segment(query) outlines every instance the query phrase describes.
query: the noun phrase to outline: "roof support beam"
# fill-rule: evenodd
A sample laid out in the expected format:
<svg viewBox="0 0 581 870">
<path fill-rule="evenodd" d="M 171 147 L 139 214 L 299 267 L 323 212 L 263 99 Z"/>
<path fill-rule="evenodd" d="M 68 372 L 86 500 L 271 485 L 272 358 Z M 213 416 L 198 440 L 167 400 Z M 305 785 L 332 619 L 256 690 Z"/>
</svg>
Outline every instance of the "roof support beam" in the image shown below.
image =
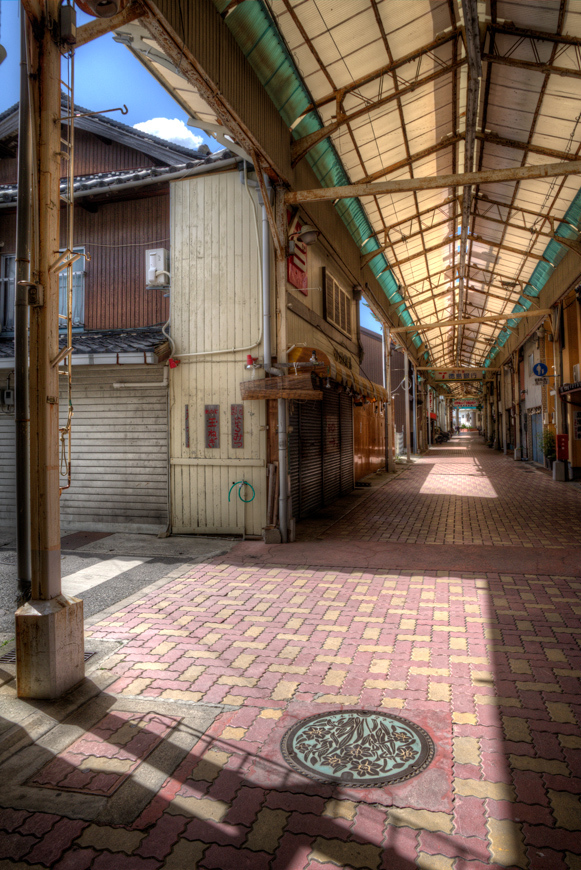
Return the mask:
<svg viewBox="0 0 581 870">
<path fill-rule="evenodd" d="M 475 132 L 476 139 L 488 143 L 522 151 L 534 153 L 549 157 L 559 161 L 574 160 L 576 159 L 574 155 L 561 150 L 538 146 L 521 141 L 500 136 L 490 131 L 485 133 L 479 132 Z"/>
<path fill-rule="evenodd" d="M 483 54 L 483 60 L 510 67 L 524 69 L 536 72 L 542 75 L 551 74 L 566 77 L 581 78 L 581 71 L 576 69 L 547 64 L 540 62 L 526 61 L 511 57 L 506 57 L 495 54 Z"/>
<path fill-rule="evenodd" d="M 465 24 L 466 46 L 468 61 L 468 76 L 465 121 L 466 126 L 464 160 L 465 175 L 473 170 L 478 107 L 482 71 L 477 0 L 462 0 Z M 472 198 L 472 187 L 465 184 L 463 190 L 461 213 L 460 247 L 458 261 L 458 312 L 460 319 L 464 312 L 464 282 L 465 278 L 468 236 L 470 225 Z M 460 328 L 456 345 L 458 355 L 462 347 L 462 331 Z"/>
<path fill-rule="evenodd" d="M 470 185 L 516 181 L 526 179 L 537 179 L 573 175 L 581 172 L 581 159 L 569 162 L 545 164 L 534 166 L 515 167 L 474 172 L 367 183 L 362 182 L 344 186 L 292 191 L 286 192 L 285 201 L 289 204 L 296 205 L 303 202 L 315 202 L 363 196 L 378 196 L 393 193 L 428 190 Z"/>
<path fill-rule="evenodd" d="M 417 324 L 410 326 L 393 328 L 391 333 L 412 332 L 417 332 L 456 326 L 473 323 L 485 323 L 505 320 L 518 319 L 526 317 L 552 314 L 552 309 L 536 309 L 527 311 L 483 316 L 483 317 L 464 318 L 457 320 L 453 320 L 421 324 Z"/>
<path fill-rule="evenodd" d="M 558 44 L 576 46 L 581 47 L 581 38 L 567 35 L 557 34 L 525 28 L 518 27 L 511 24 L 501 23 L 495 23 L 488 26 L 488 30 L 503 34 L 532 39 L 552 42 Z"/>
<path fill-rule="evenodd" d="M 456 135 L 447 137 L 438 143 L 409 156 L 389 166 L 376 171 L 360 179 L 360 182 L 370 182 L 381 178 L 407 166 L 411 166 L 414 163 L 429 156 L 454 145 L 465 138 L 461 133 Z"/>
<path fill-rule="evenodd" d="M 345 96 L 361 87 L 387 75 L 404 66 L 419 59 L 445 44 L 457 38 L 460 32 L 459 30 L 453 30 L 437 37 L 431 42 L 408 54 L 356 79 L 348 85 L 344 86 L 333 91 L 309 105 L 301 117 L 313 110 L 331 103 L 341 104 Z"/>
<path fill-rule="evenodd" d="M 465 63 L 465 58 L 454 63 L 437 69 L 429 74 L 385 96 L 370 102 L 358 109 L 347 114 L 338 107 L 336 119 L 322 128 L 302 137 L 291 144 L 291 151 L 292 165 L 295 166 L 316 145 L 327 138 L 345 124 L 350 123 L 412 92 L 425 85 L 429 84 L 450 73 Z"/>
</svg>

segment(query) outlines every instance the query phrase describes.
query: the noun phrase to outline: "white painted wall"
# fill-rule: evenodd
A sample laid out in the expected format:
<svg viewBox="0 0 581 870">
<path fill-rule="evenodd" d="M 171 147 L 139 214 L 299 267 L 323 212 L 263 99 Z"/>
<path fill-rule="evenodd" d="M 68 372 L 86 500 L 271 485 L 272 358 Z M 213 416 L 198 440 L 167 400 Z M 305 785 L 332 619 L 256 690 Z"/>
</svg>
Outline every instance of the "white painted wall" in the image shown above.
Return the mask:
<svg viewBox="0 0 581 870">
<path fill-rule="evenodd" d="M 192 534 L 260 534 L 266 520 L 266 403 L 261 400 L 244 402 L 244 448 L 236 449 L 231 446 L 231 405 L 241 403 L 239 383 L 252 377 L 245 367 L 247 353 L 263 358 L 260 260 L 253 215 L 257 196 L 252 192 L 253 207 L 237 172 L 227 172 L 171 183 L 171 330 L 178 356 L 204 352 L 204 356 L 185 358 L 170 375 L 170 431 L 172 514 L 173 532 Z M 219 405 L 220 447 L 205 447 L 205 405 Z M 228 492 L 232 482 L 247 479 L 256 491 L 255 500 L 244 506 L 234 490 L 228 503 Z M 186 443 L 185 407 L 189 407 L 189 448 Z M 255 344 L 253 351 L 234 350 L 251 344 Z"/>
</svg>

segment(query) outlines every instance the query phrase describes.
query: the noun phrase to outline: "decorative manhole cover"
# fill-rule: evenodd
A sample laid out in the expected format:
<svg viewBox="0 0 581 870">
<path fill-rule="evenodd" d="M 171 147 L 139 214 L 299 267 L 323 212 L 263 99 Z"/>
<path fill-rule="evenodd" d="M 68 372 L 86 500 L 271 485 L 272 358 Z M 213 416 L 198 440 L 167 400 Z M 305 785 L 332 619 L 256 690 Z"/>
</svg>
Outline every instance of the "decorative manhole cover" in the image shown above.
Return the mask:
<svg viewBox="0 0 581 870">
<path fill-rule="evenodd" d="M 339 783 L 353 787 L 378 787 L 407 780 L 424 770 L 434 757 L 435 747 L 429 735 L 420 726 L 396 715 L 373 711 L 346 710 L 320 714 L 300 721 L 287 731 L 280 744 L 283 755 L 289 765 L 306 776 L 324 782 Z"/>
</svg>

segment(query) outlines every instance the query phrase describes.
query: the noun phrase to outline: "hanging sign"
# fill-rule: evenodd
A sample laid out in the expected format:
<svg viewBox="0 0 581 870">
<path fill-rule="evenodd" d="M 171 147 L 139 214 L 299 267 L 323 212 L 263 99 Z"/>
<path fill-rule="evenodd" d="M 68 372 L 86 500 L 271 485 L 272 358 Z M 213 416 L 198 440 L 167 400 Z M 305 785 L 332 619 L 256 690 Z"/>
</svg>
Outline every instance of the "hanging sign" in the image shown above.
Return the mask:
<svg viewBox="0 0 581 870">
<path fill-rule="evenodd" d="M 434 380 L 439 381 L 480 381 L 490 379 L 491 374 L 484 371 L 465 371 L 460 370 L 456 371 L 436 371 L 432 372 Z"/>
<path fill-rule="evenodd" d="M 244 447 L 244 430 L 243 426 L 244 418 L 244 408 L 243 404 L 231 404 L 231 444 L 233 449 L 239 449 Z"/>
<path fill-rule="evenodd" d="M 294 251 L 287 259 L 287 281 L 294 287 L 298 289 L 306 296 L 308 295 L 307 254 L 307 245 L 303 242 L 297 239 L 295 234 L 301 231 L 303 225 L 296 215 L 294 218 L 289 213 L 289 224 L 288 228 L 289 236 L 294 245 Z"/>
<path fill-rule="evenodd" d="M 539 362 L 533 366 L 533 372 L 536 376 L 540 377 L 544 377 L 548 372 L 548 368 L 546 364 Z"/>
</svg>

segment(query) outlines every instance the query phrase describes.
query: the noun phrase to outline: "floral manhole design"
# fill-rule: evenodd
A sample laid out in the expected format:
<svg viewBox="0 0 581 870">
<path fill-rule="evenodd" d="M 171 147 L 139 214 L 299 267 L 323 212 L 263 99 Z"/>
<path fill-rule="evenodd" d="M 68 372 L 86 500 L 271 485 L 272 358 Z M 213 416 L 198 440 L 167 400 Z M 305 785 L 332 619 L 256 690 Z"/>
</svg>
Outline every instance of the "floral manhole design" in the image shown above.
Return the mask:
<svg viewBox="0 0 581 870">
<path fill-rule="evenodd" d="M 301 773 L 316 780 L 358 787 L 379 787 L 404 781 L 416 775 L 426 768 L 434 757 L 435 747 L 430 737 L 420 726 L 396 715 L 373 711 L 345 710 L 320 714 L 300 721 L 287 731 L 281 742 L 282 754 L 289 765 Z"/>
</svg>

